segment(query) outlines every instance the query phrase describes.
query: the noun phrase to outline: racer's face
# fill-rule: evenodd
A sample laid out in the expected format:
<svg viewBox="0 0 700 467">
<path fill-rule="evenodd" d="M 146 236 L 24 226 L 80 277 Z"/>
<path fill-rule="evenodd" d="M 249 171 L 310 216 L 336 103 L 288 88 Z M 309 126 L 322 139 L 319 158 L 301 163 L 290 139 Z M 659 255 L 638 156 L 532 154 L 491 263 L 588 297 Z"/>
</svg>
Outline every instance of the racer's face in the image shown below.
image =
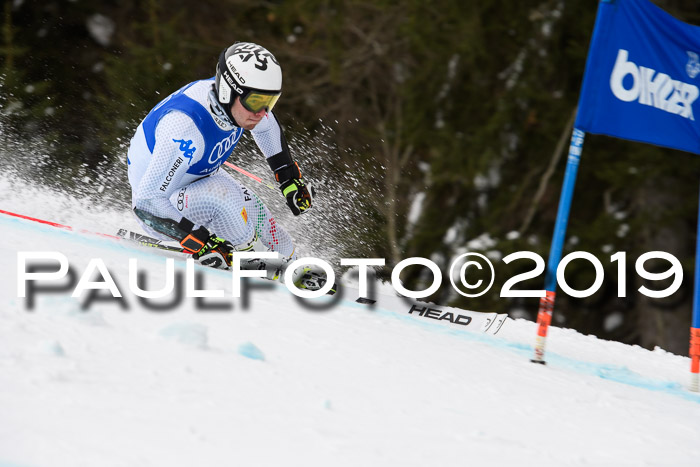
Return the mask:
<svg viewBox="0 0 700 467">
<path fill-rule="evenodd" d="M 252 130 L 261 120 L 266 115 L 266 111 L 263 107 L 259 112 L 255 113 L 248 110 L 241 104 L 240 97 L 236 97 L 236 99 L 231 107 L 231 112 L 236 122 L 239 125 L 246 130 Z"/>
</svg>

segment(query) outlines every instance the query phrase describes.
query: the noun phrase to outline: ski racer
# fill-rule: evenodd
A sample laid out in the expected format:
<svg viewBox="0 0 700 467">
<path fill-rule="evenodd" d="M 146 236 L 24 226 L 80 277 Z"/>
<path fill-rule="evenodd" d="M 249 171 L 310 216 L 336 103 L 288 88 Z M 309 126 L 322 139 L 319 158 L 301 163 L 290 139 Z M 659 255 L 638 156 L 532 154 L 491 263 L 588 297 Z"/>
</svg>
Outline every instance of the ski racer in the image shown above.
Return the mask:
<svg viewBox="0 0 700 467">
<path fill-rule="evenodd" d="M 225 269 L 231 265 L 231 254 L 235 251 L 274 251 L 287 261 L 295 258 L 295 246 L 290 236 L 275 220 L 266 206 L 250 189 L 240 184 L 229 174 L 219 169 L 231 154 L 245 131 L 249 131 L 266 159 L 293 214 L 298 215 L 308 212 L 313 202 L 312 191 L 291 155 L 282 129 L 272 110 L 281 95 L 282 81 L 281 67 L 271 52 L 259 45 L 247 42 L 237 42 L 220 53 L 214 77 L 190 83 L 162 100 L 141 122 L 131 140 L 127 159 L 133 211 L 144 229 L 151 235 L 164 240 L 176 240 L 202 264 Z"/>
</svg>

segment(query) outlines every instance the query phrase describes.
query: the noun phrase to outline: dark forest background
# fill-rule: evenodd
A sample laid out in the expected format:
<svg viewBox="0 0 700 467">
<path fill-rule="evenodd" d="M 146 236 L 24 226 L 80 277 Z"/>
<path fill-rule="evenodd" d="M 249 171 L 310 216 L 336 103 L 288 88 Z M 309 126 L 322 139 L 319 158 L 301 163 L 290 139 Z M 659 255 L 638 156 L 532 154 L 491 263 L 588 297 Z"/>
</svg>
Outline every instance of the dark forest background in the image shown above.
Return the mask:
<svg viewBox="0 0 700 467">
<path fill-rule="evenodd" d="M 569 138 L 597 6 L 595 0 L 471 0 L 395 1 L 307 0 L 278 1 L 176 0 L 111 1 L 3 0 L 0 43 L 0 107 L 4 146 L 2 154 L 17 166 L 31 164 L 30 180 L 80 192 L 86 191 L 86 180 L 97 180 L 109 189 L 85 195 L 129 209 L 124 161 L 126 147 L 138 123 L 158 101 L 188 82 L 213 76 L 219 52 L 235 41 L 256 41 L 272 51 L 284 67 L 284 93 L 276 109 L 305 173 L 326 188 L 326 221 L 341 225 L 332 241 L 344 256 L 385 257 L 390 265 L 410 256 L 429 257 L 446 271 L 453 257 L 469 248 L 496 259 L 519 250 L 532 250 L 547 259 L 562 181 Z M 607 270 L 602 290 L 586 300 L 558 294 L 554 324 L 607 338 L 687 355 L 698 203 L 700 158 L 695 155 L 588 134 L 579 172 L 564 254 L 578 249 L 596 254 Z M 506 279 L 532 268 L 528 262 L 497 263 L 497 279 L 492 293 L 467 301 L 445 285 L 432 299 L 440 303 L 534 319 L 538 299 L 501 299 L 497 292 Z M 651 250 L 664 250 L 680 258 L 686 272 L 682 289 L 667 299 L 650 299 L 636 291 L 643 284 L 634 271 L 634 259 Z M 685 22 L 700 24 L 697 0 L 654 0 L 657 4 Z M 619 250 L 629 254 L 627 298 L 617 298 L 617 266 L 609 256 Z M 568 284 L 583 290 L 593 282 L 592 266 L 576 261 L 567 271 Z M 411 268 L 404 279 L 418 288 L 423 278 Z M 251 147 L 245 147 L 231 159 L 244 164 Z M 541 290 L 543 276 L 521 285 Z"/>
</svg>

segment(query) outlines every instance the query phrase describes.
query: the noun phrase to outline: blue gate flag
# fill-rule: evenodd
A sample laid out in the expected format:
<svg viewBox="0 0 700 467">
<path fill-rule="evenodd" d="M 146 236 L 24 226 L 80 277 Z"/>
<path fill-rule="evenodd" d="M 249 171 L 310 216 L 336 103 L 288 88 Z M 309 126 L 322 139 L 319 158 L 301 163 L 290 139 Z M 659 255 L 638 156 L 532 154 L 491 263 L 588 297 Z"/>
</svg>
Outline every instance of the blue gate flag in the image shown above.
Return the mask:
<svg viewBox="0 0 700 467">
<path fill-rule="evenodd" d="M 600 134 L 662 146 L 700 154 L 700 27 L 687 24 L 675 18 L 647 0 L 601 0 L 588 54 L 575 127 L 585 132 Z"/>
</svg>

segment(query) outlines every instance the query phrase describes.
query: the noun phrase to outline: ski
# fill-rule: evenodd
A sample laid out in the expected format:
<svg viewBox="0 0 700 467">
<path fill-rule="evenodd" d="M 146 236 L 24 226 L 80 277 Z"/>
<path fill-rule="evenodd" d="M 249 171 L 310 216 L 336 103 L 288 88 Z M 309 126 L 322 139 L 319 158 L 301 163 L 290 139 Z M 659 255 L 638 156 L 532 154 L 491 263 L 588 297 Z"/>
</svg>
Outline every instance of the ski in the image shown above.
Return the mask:
<svg viewBox="0 0 700 467">
<path fill-rule="evenodd" d="M 425 323 L 435 320 L 439 323 L 457 329 L 467 327 L 486 334 L 495 335 L 499 332 L 507 319 L 507 313 L 488 313 L 464 310 L 413 301 L 407 302 L 397 296 L 381 296 L 377 294 L 374 298 L 360 297 L 351 300 L 356 303 L 398 314 L 400 309 L 405 309 L 408 315 L 416 319 L 426 318 Z M 134 243 L 138 245 L 169 251 L 188 253 L 183 248 L 169 244 L 146 235 L 121 228 L 117 233 L 117 237 Z M 344 292 L 352 293 L 356 289 L 352 287 L 336 283 L 326 295 L 333 296 L 338 294 L 341 298 Z M 320 281 L 318 285 L 324 286 Z"/>
</svg>

